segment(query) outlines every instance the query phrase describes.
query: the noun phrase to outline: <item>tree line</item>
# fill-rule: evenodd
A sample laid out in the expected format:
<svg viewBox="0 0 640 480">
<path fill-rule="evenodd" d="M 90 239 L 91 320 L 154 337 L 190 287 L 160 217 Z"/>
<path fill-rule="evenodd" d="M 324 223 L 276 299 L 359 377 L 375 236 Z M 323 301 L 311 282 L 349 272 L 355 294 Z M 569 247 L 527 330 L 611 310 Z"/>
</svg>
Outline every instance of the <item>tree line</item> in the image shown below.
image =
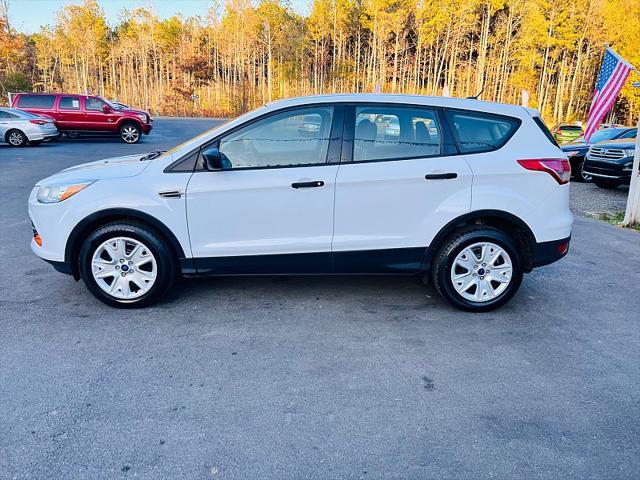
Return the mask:
<svg viewBox="0 0 640 480">
<path fill-rule="evenodd" d="M 308 16 L 298 15 L 285 0 L 227 0 L 222 4 L 212 0 L 207 16 L 159 18 L 149 9 L 122 10 L 118 24 L 110 27 L 97 0 L 86 0 L 80 5 L 67 5 L 57 12 L 54 23 L 31 35 L 22 34 L 11 27 L 10 0 L 0 0 L 0 93 L 23 91 L 95 93 L 161 114 L 233 116 L 272 100 L 299 95 L 340 92 L 372 92 L 377 88 L 386 93 L 465 96 L 480 95 L 480 99 L 520 104 L 523 89 L 529 93 L 529 105 L 539 109 L 547 122 L 585 120 L 604 49 L 607 44 L 635 65 L 640 65 L 640 1 L 619 0 L 311 0 Z M 624 123 L 635 122 L 640 111 L 640 93 L 628 81 L 608 120 Z"/>
</svg>

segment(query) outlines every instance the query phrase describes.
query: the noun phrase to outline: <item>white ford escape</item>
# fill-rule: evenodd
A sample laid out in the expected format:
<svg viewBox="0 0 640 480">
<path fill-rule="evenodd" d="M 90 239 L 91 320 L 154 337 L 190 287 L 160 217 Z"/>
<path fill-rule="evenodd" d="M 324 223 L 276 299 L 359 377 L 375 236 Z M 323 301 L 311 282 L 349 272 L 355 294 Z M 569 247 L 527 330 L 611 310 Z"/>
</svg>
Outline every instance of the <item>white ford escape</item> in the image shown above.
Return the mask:
<svg viewBox="0 0 640 480">
<path fill-rule="evenodd" d="M 569 164 L 535 111 L 517 106 L 451 98 L 371 94 L 302 97 L 272 103 L 211 130 L 167 152 L 115 158 L 70 168 L 39 182 L 30 194 L 29 211 L 33 226 L 32 251 L 61 271 L 83 279 L 90 291 L 103 302 L 118 307 L 145 306 L 160 299 L 180 276 L 257 274 L 400 274 L 429 275 L 441 295 L 455 306 L 472 311 L 487 311 L 505 303 L 517 291 L 524 273 L 559 259 L 568 252 L 572 221 L 569 205 Z"/>
</svg>

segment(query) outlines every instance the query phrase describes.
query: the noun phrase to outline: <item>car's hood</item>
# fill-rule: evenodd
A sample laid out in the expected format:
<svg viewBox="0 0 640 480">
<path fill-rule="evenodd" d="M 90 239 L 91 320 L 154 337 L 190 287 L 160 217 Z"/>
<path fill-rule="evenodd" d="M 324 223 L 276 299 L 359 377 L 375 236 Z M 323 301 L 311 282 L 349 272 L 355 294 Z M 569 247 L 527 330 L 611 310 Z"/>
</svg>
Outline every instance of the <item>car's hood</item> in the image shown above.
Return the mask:
<svg viewBox="0 0 640 480">
<path fill-rule="evenodd" d="M 589 145 L 583 143 L 581 144 L 569 144 L 563 145 L 559 148 L 565 152 L 574 151 L 582 151 L 582 150 L 586 151 L 589 149 Z"/>
<path fill-rule="evenodd" d="M 70 167 L 40 181 L 38 184 L 52 183 L 81 180 L 95 180 L 130 177 L 140 174 L 150 163 L 150 161 L 140 161 L 144 154 L 139 154 L 116 157 L 101 160 Z"/>
<path fill-rule="evenodd" d="M 142 110 L 139 110 L 130 108 L 128 109 L 121 109 L 117 110 L 118 112 L 135 115 L 142 114 L 151 115 L 147 112 Z"/>
<path fill-rule="evenodd" d="M 635 147 L 636 143 L 636 138 L 630 139 L 617 139 L 606 141 L 600 142 L 594 145 L 595 147 L 602 148 L 630 149 Z"/>
</svg>

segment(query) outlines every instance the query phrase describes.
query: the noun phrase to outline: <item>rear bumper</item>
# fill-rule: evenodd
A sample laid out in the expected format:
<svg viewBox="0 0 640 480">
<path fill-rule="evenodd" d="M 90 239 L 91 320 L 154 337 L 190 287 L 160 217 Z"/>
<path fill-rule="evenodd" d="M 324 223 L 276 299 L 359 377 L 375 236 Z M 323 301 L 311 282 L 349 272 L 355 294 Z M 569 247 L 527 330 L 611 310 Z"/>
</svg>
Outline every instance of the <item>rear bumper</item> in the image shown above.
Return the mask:
<svg viewBox="0 0 640 480">
<path fill-rule="evenodd" d="M 571 237 L 569 237 L 559 240 L 537 243 L 534 245 L 532 259 L 532 267 L 534 268 L 554 263 L 568 254 Z"/>
</svg>

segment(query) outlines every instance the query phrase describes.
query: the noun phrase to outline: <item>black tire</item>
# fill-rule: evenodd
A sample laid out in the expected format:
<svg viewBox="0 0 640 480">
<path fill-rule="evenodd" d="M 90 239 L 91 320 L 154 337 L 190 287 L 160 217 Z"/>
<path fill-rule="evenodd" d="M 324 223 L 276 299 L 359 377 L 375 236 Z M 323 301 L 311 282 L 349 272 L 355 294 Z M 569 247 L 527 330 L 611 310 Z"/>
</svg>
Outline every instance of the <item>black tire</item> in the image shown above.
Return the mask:
<svg viewBox="0 0 640 480">
<path fill-rule="evenodd" d="M 585 173 L 584 168 L 584 161 L 581 161 L 577 167 L 573 176 L 574 180 L 578 182 L 581 182 L 588 183 L 593 181 L 593 178 L 589 175 Z"/>
<path fill-rule="evenodd" d="M 88 236 L 81 248 L 78 258 L 78 269 L 82 278 L 90 292 L 103 303 L 117 308 L 139 308 L 148 306 L 160 300 L 174 284 L 178 274 L 178 263 L 175 253 L 166 239 L 154 229 L 142 223 L 125 221 L 111 223 L 100 227 Z M 133 299 L 121 299 L 111 295 L 101 288 L 94 277 L 92 271 L 92 258 L 97 249 L 105 242 L 115 237 L 126 237 L 141 242 L 152 254 L 156 263 L 157 272 L 155 281 L 146 293 Z"/>
<path fill-rule="evenodd" d="M 431 271 L 433 284 L 440 295 L 452 305 L 463 310 L 474 312 L 486 312 L 497 308 L 506 303 L 517 291 L 522 281 L 524 271 L 521 252 L 516 243 L 510 236 L 501 230 L 489 227 L 476 226 L 464 229 L 454 234 L 445 241 L 434 258 Z M 469 300 L 457 292 L 451 279 L 451 271 L 455 259 L 462 250 L 476 243 L 486 241 L 496 244 L 510 256 L 512 267 L 511 279 L 505 290 L 493 299 L 479 302 Z"/>
<path fill-rule="evenodd" d="M 610 180 L 598 178 L 594 178 L 593 183 L 600 188 L 612 190 L 613 189 L 617 189 L 622 183 L 621 181 L 617 180 Z"/>
<path fill-rule="evenodd" d="M 42 140 L 33 140 L 29 142 L 31 146 L 35 146 L 39 145 L 44 141 Z"/>
<path fill-rule="evenodd" d="M 138 143 L 142 135 L 141 128 L 136 124 L 132 122 L 124 123 L 120 128 L 120 137 L 125 143 L 132 144 Z"/>
<path fill-rule="evenodd" d="M 24 147 L 28 143 L 28 139 L 26 135 L 21 131 L 17 129 L 11 129 L 6 132 L 5 137 L 5 142 L 12 147 Z"/>
</svg>

